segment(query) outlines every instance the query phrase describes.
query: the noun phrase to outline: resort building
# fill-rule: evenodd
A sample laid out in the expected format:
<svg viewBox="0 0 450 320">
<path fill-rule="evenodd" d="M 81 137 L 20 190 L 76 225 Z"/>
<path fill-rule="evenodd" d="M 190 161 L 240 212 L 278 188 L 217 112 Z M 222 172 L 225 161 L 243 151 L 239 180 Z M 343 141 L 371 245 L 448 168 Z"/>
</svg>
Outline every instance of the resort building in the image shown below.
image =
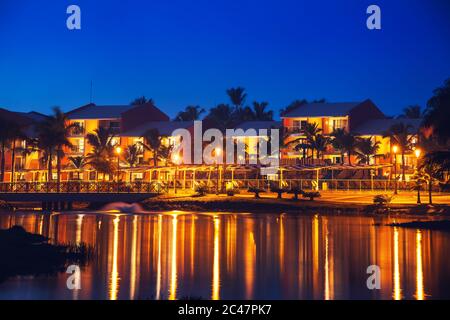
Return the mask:
<svg viewBox="0 0 450 320">
<path fill-rule="evenodd" d="M 405 169 L 408 174 L 412 174 L 417 161 L 413 151 L 415 146 L 418 142 L 418 136 L 421 119 L 394 119 L 387 117 L 370 99 L 360 102 L 338 103 L 330 103 L 326 102 L 305 104 L 289 112 L 282 117 L 282 122 L 286 133 L 285 146 L 282 153 L 284 163 L 337 164 L 357 163 L 356 154 L 351 154 L 349 159 L 348 153 L 342 152 L 329 143 L 319 158 L 314 159 L 314 150 L 308 147 L 306 130 L 307 124 L 315 125 L 319 133 L 326 137 L 331 138 L 333 133 L 336 129 L 342 129 L 349 133 L 362 138 L 370 138 L 373 143 L 380 142 L 377 154 L 371 157 L 368 164 L 393 164 L 395 161 L 394 156 L 397 151 L 398 163 L 401 152 L 398 148 L 393 148 L 394 144 L 387 135 L 389 130 L 393 125 L 401 123 L 408 127 L 409 134 L 407 138 L 412 142 L 412 147 L 405 151 Z M 385 170 L 381 173 L 385 175 L 391 172 Z M 303 140 L 305 148 L 301 148 Z M 295 143 L 289 143 L 295 140 Z"/>
<path fill-rule="evenodd" d="M 306 104 L 288 112 L 282 117 L 281 121 L 246 121 L 236 125 L 234 139 L 243 141 L 246 147 L 244 159 L 236 153 L 236 163 L 247 164 L 256 158 L 258 139 L 270 140 L 270 130 L 280 128 L 280 162 L 282 166 L 333 166 L 340 167 L 359 164 L 357 156 L 335 148 L 329 141 L 319 155 L 308 144 L 305 129 L 311 124 L 315 125 L 317 133 L 331 139 L 334 130 L 340 129 L 379 144 L 377 154 L 370 156 L 367 165 L 380 165 L 377 171 L 370 174 L 379 178 L 392 178 L 391 166 L 396 162 L 399 172 L 404 170 L 401 163 L 405 163 L 405 179 L 408 180 L 418 162 L 413 152 L 419 138 L 420 119 L 394 119 L 387 117 L 370 99 L 361 102 L 343 103 L 316 103 Z M 161 144 L 169 153 L 173 145 L 180 144 L 180 137 L 173 137 L 172 132 L 177 129 L 187 129 L 194 138 L 194 121 L 171 121 L 165 113 L 150 103 L 139 105 L 98 105 L 91 103 L 65 113 L 70 124 L 76 124 L 68 136 L 72 147 L 65 147 L 62 162 L 61 181 L 114 181 L 119 173 L 120 181 L 151 181 L 162 177 L 169 181 L 177 172 L 172 168 L 176 165 L 169 156 L 159 157 L 149 148 L 145 137 L 151 131 L 156 131 L 161 138 Z M 36 124 L 47 116 L 34 112 L 22 113 L 0 109 L 0 117 L 5 121 L 18 123 L 28 139 L 18 137 L 13 144 L 5 141 L 3 156 L 4 173 L 3 182 L 35 181 L 40 182 L 47 181 L 47 167 L 42 160 L 44 152 L 32 144 L 32 140 L 37 137 Z M 102 174 L 89 165 L 79 168 L 73 166 L 73 158 L 87 158 L 93 151 L 93 146 L 88 142 L 87 135 L 101 128 L 107 129 L 112 135 L 110 142 L 114 149 L 120 152 L 109 161 L 114 163 L 115 172 L 110 174 Z M 411 147 L 404 151 L 397 148 L 386 135 L 392 126 L 401 123 L 408 127 L 408 139 L 411 143 Z M 356 175 L 348 176 L 344 173 L 336 178 L 367 179 L 368 170 L 362 170 Z M 131 164 L 126 162 L 125 155 L 131 146 L 135 146 L 136 160 Z M 184 174 L 195 180 L 196 166 L 184 167 Z M 211 126 L 205 119 L 202 128 L 203 132 Z M 261 137 L 260 130 L 267 130 L 266 136 Z M 57 180 L 57 173 L 54 169 L 52 180 Z M 207 168 L 209 181 L 212 168 Z M 52 167 L 56 168 L 56 160 L 52 159 Z M 277 175 L 270 178 L 279 179 Z M 194 146 L 191 140 L 192 151 Z"/>
</svg>

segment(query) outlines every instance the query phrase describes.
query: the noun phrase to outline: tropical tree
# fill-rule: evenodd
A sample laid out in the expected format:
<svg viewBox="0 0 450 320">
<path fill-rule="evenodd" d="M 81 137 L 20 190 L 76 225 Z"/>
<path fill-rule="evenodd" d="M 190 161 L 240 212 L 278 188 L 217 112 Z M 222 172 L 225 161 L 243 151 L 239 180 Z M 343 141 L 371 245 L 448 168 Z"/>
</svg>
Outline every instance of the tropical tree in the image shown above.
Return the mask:
<svg viewBox="0 0 450 320">
<path fill-rule="evenodd" d="M 10 149 L 12 154 L 12 164 L 14 167 L 16 144 L 16 140 L 23 137 L 20 126 L 16 123 L 5 119 L 0 119 L 0 152 L 1 156 L 0 165 L 0 182 L 4 181 L 5 172 L 6 154 L 7 149 Z M 11 174 L 14 176 L 14 173 Z"/>
<path fill-rule="evenodd" d="M 309 145 L 312 152 L 311 153 L 311 158 L 314 163 L 314 151 L 318 149 L 315 148 L 319 147 L 320 149 L 322 141 L 316 142 L 317 139 L 322 129 L 320 129 L 317 123 L 306 123 L 306 125 L 304 129 L 304 134 L 306 135 L 306 139 Z M 322 140 L 321 138 L 318 139 Z"/>
<path fill-rule="evenodd" d="M 27 161 L 27 157 L 33 153 L 39 151 L 39 142 L 37 138 L 25 137 L 25 145 L 18 148 L 17 151 L 24 159 L 23 161 L 26 165 Z"/>
<path fill-rule="evenodd" d="M 233 118 L 233 122 L 236 124 L 246 121 L 250 121 L 255 120 L 255 114 L 253 110 L 248 106 L 245 106 L 245 107 L 234 109 L 232 116 Z"/>
<path fill-rule="evenodd" d="M 450 126 L 448 123 L 448 119 L 450 119 L 450 78 L 445 81 L 443 86 L 438 88 L 433 91 L 434 95 L 428 101 L 426 111 L 425 109 L 424 125 L 432 128 L 433 134 L 441 144 L 446 145 L 450 137 Z"/>
<path fill-rule="evenodd" d="M 294 145 L 294 149 L 298 151 L 302 149 L 303 155 L 303 159 L 306 159 L 307 154 L 307 150 L 311 150 L 311 160 L 314 161 L 314 152 L 316 149 L 316 147 L 322 148 L 323 139 L 319 137 L 320 141 L 318 143 L 316 142 L 318 134 L 323 130 L 319 128 L 317 123 L 307 123 L 304 129 L 304 133 L 306 136 L 306 138 L 302 137 L 299 137 L 288 142 L 287 145 Z"/>
<path fill-rule="evenodd" d="M 418 119 L 422 118 L 422 114 L 421 107 L 418 105 L 411 105 L 413 106 L 409 106 L 403 109 L 403 112 L 398 118 Z"/>
<path fill-rule="evenodd" d="M 70 161 L 69 166 L 77 170 L 77 180 L 80 180 L 80 172 L 82 171 L 86 164 L 86 160 L 84 156 L 71 156 L 67 158 Z"/>
<path fill-rule="evenodd" d="M 86 137 L 88 144 L 92 145 L 92 150 L 88 154 L 86 158 L 86 163 L 96 170 L 96 180 L 98 180 L 98 173 L 107 174 L 112 174 L 114 171 L 114 166 L 110 160 L 114 155 L 114 147 L 113 143 L 114 135 L 110 128 L 99 127 L 92 132 L 93 133 L 88 133 Z"/>
<path fill-rule="evenodd" d="M 140 96 L 142 97 L 139 97 L 130 102 L 130 105 L 138 105 L 149 104 L 154 105 L 154 100 L 151 98 L 148 99 L 144 96 Z"/>
<path fill-rule="evenodd" d="M 316 150 L 317 156 L 318 159 L 322 159 L 323 161 L 325 150 L 326 152 L 327 147 L 330 143 L 330 138 L 325 136 L 321 134 L 317 134 L 310 142 L 312 150 Z"/>
<path fill-rule="evenodd" d="M 26 137 L 18 123 L 12 122 L 8 122 L 6 129 L 6 139 L 5 144 L 6 142 L 11 154 L 11 173 L 10 182 L 13 183 L 15 176 L 15 168 L 16 152 L 18 148 L 17 143 L 18 140 L 24 140 Z M 2 171 L 2 177 L 4 174 L 4 161 L 2 164 L 3 173 Z M 4 152 L 3 155 L 4 157 Z"/>
<path fill-rule="evenodd" d="M 205 112 L 205 110 L 199 106 L 197 106 L 191 105 L 186 107 L 184 111 L 180 111 L 175 118 L 174 121 L 190 121 L 199 120 L 201 115 Z"/>
<path fill-rule="evenodd" d="M 204 118 L 211 121 L 215 126 L 224 131 L 227 128 L 231 128 L 234 126 L 235 122 L 234 113 L 232 108 L 227 104 L 220 104 L 215 107 L 210 109 L 208 115 Z"/>
<path fill-rule="evenodd" d="M 267 102 L 260 102 L 254 101 L 252 105 L 253 105 L 252 116 L 253 116 L 253 120 L 262 121 L 272 121 L 273 119 L 273 112 L 272 110 L 266 111 L 268 104 Z"/>
<path fill-rule="evenodd" d="M 366 164 L 370 164 L 370 160 L 372 157 L 379 156 L 378 151 L 380 147 L 380 142 L 378 141 L 374 142 L 372 137 L 368 138 L 360 138 L 358 139 L 355 152 L 360 163 Z"/>
<path fill-rule="evenodd" d="M 142 153 L 142 149 L 140 145 L 138 144 L 128 145 L 127 147 L 124 154 L 124 159 L 129 168 L 131 169 L 132 168 L 137 166 L 139 161 L 139 157 Z M 129 181 L 131 182 L 132 178 L 132 174 L 131 170 L 130 170 L 129 175 Z"/>
<path fill-rule="evenodd" d="M 405 154 L 412 149 L 413 142 L 412 144 L 413 139 L 413 135 L 411 132 L 412 126 L 408 124 L 401 122 L 398 123 L 394 124 L 390 127 L 388 131 L 383 134 L 383 137 L 389 137 L 390 139 L 391 145 L 397 145 L 401 151 L 402 167 L 402 180 L 405 181 Z"/>
<path fill-rule="evenodd" d="M 74 123 L 69 123 L 67 116 L 63 113 L 59 107 L 54 107 L 52 115 L 46 118 L 40 123 L 38 124 L 37 128 L 39 143 L 41 148 L 46 151 L 48 158 L 47 164 L 48 166 L 48 174 L 47 181 L 52 181 L 52 156 L 55 155 L 57 163 L 57 187 L 59 192 L 59 190 L 61 175 L 61 161 L 64 156 L 63 148 L 66 147 L 73 148 L 68 138 L 72 129 L 78 127 L 78 124 Z"/>
<path fill-rule="evenodd" d="M 247 95 L 245 92 L 245 88 L 241 87 L 238 87 L 234 88 L 227 89 L 226 92 L 229 97 L 231 102 L 235 109 L 236 110 L 237 110 L 243 107 L 246 99 Z"/>
<path fill-rule="evenodd" d="M 343 129 L 335 129 L 332 134 L 332 138 L 331 142 L 334 148 L 340 151 L 342 160 L 342 163 L 344 163 L 344 154 L 347 153 L 348 159 L 348 164 L 352 166 L 351 160 L 351 156 L 355 153 L 358 143 L 358 138 L 352 134 Z"/>
<path fill-rule="evenodd" d="M 142 136 L 143 139 L 144 137 L 144 142 L 140 142 L 144 149 L 149 151 L 152 152 L 153 156 L 153 162 L 155 167 L 158 165 L 158 161 L 161 157 L 161 151 L 165 152 L 164 147 L 163 143 L 162 145 L 162 140 L 165 136 L 161 135 L 157 129 L 148 129 Z"/>
<path fill-rule="evenodd" d="M 428 186 L 429 204 L 432 204 L 432 188 L 434 183 L 440 181 L 444 179 L 444 173 L 448 176 L 449 168 L 449 162 L 448 158 L 445 160 L 441 158 L 443 154 L 437 154 L 431 153 L 425 155 L 422 160 L 419 166 L 419 170 L 420 170 L 423 177 L 427 182 Z"/>
<path fill-rule="evenodd" d="M 165 167 L 166 165 L 167 167 L 170 157 L 171 159 L 171 154 L 173 149 L 173 145 L 167 145 L 169 146 L 163 145 L 161 145 L 160 149 L 159 147 L 158 155 L 159 159 L 163 161 Z"/>
<path fill-rule="evenodd" d="M 417 204 L 421 204 L 420 190 L 421 191 L 423 187 L 423 186 L 427 184 L 427 176 L 424 172 L 423 170 L 418 169 L 411 178 L 411 179 L 414 183 L 414 184 L 411 189 L 417 191 Z"/>
</svg>

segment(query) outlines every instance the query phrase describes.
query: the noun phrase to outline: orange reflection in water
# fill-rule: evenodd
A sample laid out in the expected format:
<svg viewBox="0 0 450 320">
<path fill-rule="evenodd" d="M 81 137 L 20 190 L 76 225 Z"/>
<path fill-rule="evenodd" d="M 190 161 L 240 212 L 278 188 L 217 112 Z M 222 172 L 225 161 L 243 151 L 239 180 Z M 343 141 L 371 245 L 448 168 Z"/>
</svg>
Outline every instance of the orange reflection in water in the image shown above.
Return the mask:
<svg viewBox="0 0 450 320">
<path fill-rule="evenodd" d="M 424 292 L 423 274 L 422 257 L 422 235 L 420 230 L 417 230 L 416 233 L 416 288 L 417 286 L 416 293 L 416 299 L 419 300 L 424 300 L 425 295 Z"/>
<path fill-rule="evenodd" d="M 287 299 L 344 299 L 348 298 L 419 299 L 440 297 L 450 285 L 446 272 L 449 264 L 450 235 L 445 233 L 428 232 L 386 226 L 392 219 L 386 217 L 376 218 L 316 215 L 307 216 L 291 215 L 194 214 L 179 212 L 163 214 L 133 215 L 91 214 L 8 214 L 0 215 L 0 226 L 22 224 L 29 232 L 38 232 L 51 237 L 53 241 L 63 243 L 86 243 L 95 247 L 99 253 L 98 257 L 82 270 L 82 290 L 74 294 L 65 288 L 66 274 L 58 275 L 55 297 L 71 299 L 177 299 L 181 298 L 224 299 L 266 298 Z M 367 265 L 378 264 L 381 269 L 381 289 L 375 293 L 365 288 Z M 7 290 L 3 287 L 0 291 L 0 299 Z M 31 289 L 23 292 L 39 292 Z M 405 221 L 397 218 L 397 222 Z"/>
<path fill-rule="evenodd" d="M 394 262 L 393 260 L 394 266 L 393 278 L 394 284 L 394 289 L 393 298 L 396 300 L 401 300 L 402 296 L 401 295 L 400 274 L 399 250 L 399 232 L 398 227 L 394 227 Z"/>
<path fill-rule="evenodd" d="M 214 217 L 214 253 L 213 270 L 212 293 L 212 300 L 219 300 L 220 296 L 219 292 L 220 288 L 220 275 L 219 250 L 220 228 L 220 221 L 218 217 Z"/>
<path fill-rule="evenodd" d="M 169 300 L 174 300 L 176 299 L 177 289 L 177 223 L 178 225 L 177 215 L 173 215 L 172 224 L 172 231 L 171 254 L 171 266 L 170 281 L 169 296 Z"/>
<path fill-rule="evenodd" d="M 118 263 L 118 259 L 119 233 L 118 229 L 119 229 L 120 216 L 116 216 L 116 217 L 113 221 L 113 243 L 112 262 L 112 266 L 110 282 L 110 300 L 117 300 L 117 297 L 119 289 L 119 282 Z"/>
</svg>

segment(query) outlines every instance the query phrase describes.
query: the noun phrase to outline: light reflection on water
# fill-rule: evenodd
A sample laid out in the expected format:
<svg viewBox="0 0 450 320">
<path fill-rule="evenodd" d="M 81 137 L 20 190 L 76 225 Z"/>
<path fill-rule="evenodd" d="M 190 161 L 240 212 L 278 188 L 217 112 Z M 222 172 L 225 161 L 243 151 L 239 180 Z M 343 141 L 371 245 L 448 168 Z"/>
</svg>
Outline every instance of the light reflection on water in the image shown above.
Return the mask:
<svg viewBox="0 0 450 320">
<path fill-rule="evenodd" d="M 262 215 L 169 213 L 136 215 L 86 213 L 81 214 L 1 213 L 0 218 L 0 229 L 20 224 L 28 231 L 48 236 L 56 243 L 85 243 L 95 246 L 100 254 L 87 266 L 82 268 L 81 283 L 82 289 L 76 292 L 66 289 L 67 274 L 63 273 L 49 277 L 12 279 L 0 284 L 0 299 L 175 299 L 190 297 L 208 299 L 346 299 L 412 299 L 449 298 L 450 233 L 382 226 L 394 220 L 384 217 L 347 216 L 268 214 Z M 381 267 L 381 290 L 368 290 L 366 268 L 373 263 Z"/>
</svg>

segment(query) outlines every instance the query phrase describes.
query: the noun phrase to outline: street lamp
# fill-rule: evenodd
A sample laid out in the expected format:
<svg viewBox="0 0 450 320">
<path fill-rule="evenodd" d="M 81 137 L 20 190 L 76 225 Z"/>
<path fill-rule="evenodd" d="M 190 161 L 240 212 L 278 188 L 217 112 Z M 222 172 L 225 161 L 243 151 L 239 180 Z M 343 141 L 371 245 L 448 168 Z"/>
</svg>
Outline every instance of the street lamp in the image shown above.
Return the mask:
<svg viewBox="0 0 450 320">
<path fill-rule="evenodd" d="M 394 145 L 392 149 L 393 149 L 394 157 L 394 190 L 394 194 L 398 194 L 397 185 L 397 158 L 398 146 L 396 145 Z"/>
<path fill-rule="evenodd" d="M 215 154 L 216 168 L 217 172 L 216 177 L 216 195 L 220 194 L 219 193 L 219 162 L 216 157 L 220 156 L 222 151 L 220 148 L 215 148 L 214 150 Z"/>
<path fill-rule="evenodd" d="M 120 183 L 119 179 L 120 175 L 120 155 L 122 151 L 121 147 L 119 146 L 118 145 L 115 149 L 115 151 L 117 155 L 117 193 L 119 193 L 120 187 Z"/>
<path fill-rule="evenodd" d="M 421 154 L 421 150 L 418 148 L 416 148 L 414 152 L 416 157 L 416 170 L 417 174 L 416 178 L 418 179 L 416 184 L 417 190 L 417 204 L 421 204 L 420 193 L 420 185 L 421 181 L 420 180 L 421 178 L 419 172 L 419 158 Z"/>
</svg>

